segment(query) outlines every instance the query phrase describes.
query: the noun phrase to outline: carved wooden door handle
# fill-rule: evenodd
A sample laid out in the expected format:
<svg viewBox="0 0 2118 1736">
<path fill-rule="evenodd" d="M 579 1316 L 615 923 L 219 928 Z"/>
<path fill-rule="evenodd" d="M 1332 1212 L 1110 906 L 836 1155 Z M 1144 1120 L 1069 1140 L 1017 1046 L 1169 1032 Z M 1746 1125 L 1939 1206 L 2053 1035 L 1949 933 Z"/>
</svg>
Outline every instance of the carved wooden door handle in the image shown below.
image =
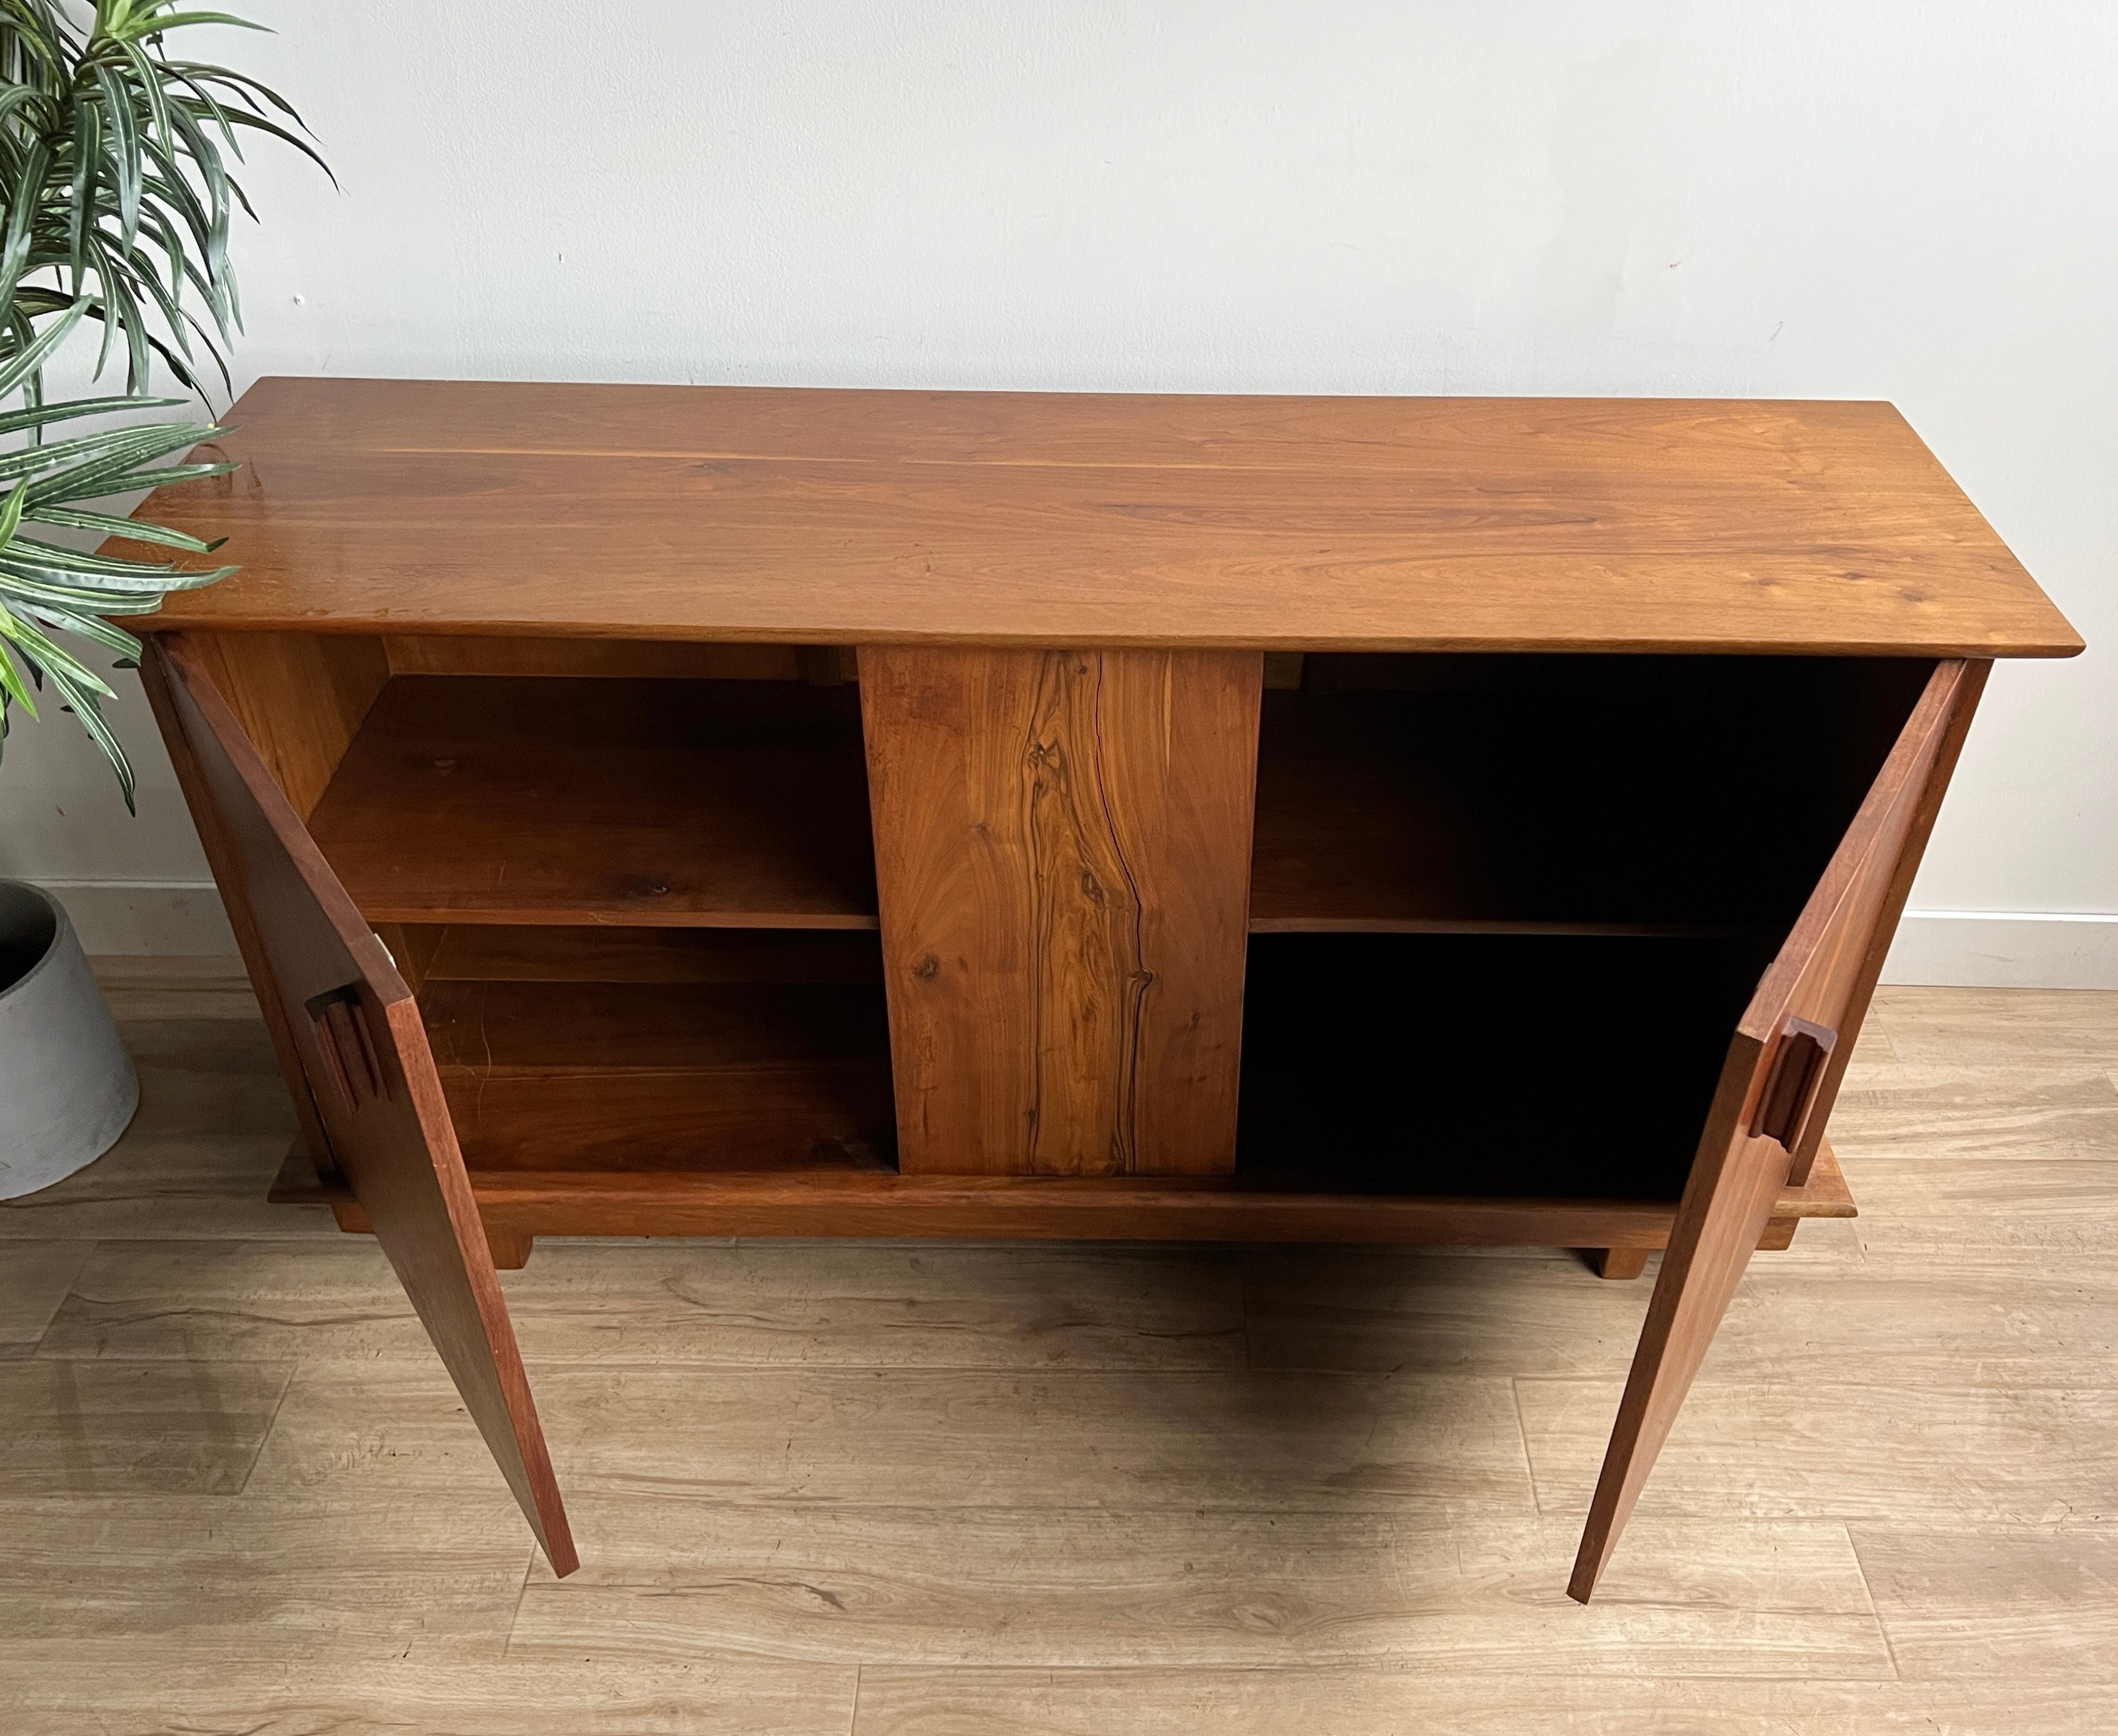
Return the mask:
<svg viewBox="0 0 2118 1736">
<path fill-rule="evenodd" d="M 377 1053 L 356 989 L 350 986 L 317 997 L 306 1004 L 314 1023 L 317 1047 L 343 1107 L 350 1113 L 367 1100 L 387 1099 L 388 1092 Z"/>
<path fill-rule="evenodd" d="M 1750 1129 L 1752 1137 L 1769 1137 L 1792 1150 L 1824 1073 L 1825 1063 L 1838 1039 L 1833 1028 L 1790 1016 L 1783 1025 L 1768 1076 Z"/>
</svg>

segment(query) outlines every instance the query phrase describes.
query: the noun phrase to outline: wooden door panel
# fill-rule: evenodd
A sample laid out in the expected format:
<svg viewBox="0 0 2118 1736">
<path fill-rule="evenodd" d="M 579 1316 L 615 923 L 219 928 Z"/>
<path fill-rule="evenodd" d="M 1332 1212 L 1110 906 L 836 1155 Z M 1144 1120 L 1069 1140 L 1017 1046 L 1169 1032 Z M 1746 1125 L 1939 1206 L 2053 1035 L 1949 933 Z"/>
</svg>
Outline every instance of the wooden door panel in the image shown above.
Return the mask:
<svg viewBox="0 0 2118 1736">
<path fill-rule="evenodd" d="M 317 1129 L 366 1215 L 556 1572 L 570 1573 L 578 1561 L 490 1252 L 412 993 L 331 871 L 211 679 L 197 649 L 173 633 L 151 641 L 142 672 L 213 865 L 233 911 L 253 977 L 308 1090 L 303 1122 Z"/>
<path fill-rule="evenodd" d="M 1672 1232 L 1568 1589 L 1581 1602 L 1591 1595 L 1783 1188 L 1817 1150 L 1834 1095 L 1991 664 L 1953 660 L 1939 664 L 1824 874 L 1738 1023 Z"/>
<path fill-rule="evenodd" d="M 1262 659 L 1257 653 L 862 646 L 859 656 L 899 1127 L 899 1164 L 905 1173 L 1213 1174 L 1232 1170 Z"/>
</svg>

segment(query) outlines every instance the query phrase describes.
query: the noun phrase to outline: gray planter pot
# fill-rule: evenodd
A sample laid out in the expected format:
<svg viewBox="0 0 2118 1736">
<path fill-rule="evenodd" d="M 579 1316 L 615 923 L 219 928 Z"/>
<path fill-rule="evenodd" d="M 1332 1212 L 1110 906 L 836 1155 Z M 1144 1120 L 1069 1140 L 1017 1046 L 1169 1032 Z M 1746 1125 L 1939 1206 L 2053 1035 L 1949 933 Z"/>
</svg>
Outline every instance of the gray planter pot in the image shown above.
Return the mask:
<svg viewBox="0 0 2118 1736">
<path fill-rule="evenodd" d="M 49 894 L 25 883 L 0 881 L 0 1200 L 46 1188 L 81 1169 L 118 1141 L 136 1109 L 139 1091 L 136 1072 L 119 1040 L 110 1012 L 64 910 Z"/>
</svg>

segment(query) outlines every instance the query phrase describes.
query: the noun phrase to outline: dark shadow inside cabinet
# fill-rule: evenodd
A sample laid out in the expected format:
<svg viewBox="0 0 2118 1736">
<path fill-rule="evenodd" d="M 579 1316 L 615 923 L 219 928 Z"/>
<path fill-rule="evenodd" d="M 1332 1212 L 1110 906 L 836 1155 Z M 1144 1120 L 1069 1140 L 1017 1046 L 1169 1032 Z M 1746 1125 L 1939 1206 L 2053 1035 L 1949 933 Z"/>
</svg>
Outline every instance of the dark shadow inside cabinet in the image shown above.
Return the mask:
<svg viewBox="0 0 2118 1736">
<path fill-rule="evenodd" d="M 1262 725 L 1237 1169 L 1246 1183 L 1279 1188 L 1511 1197 L 1673 1199 L 1681 1191 L 1736 1023 L 1850 824 L 1934 668 L 1925 660 L 1399 655 L 1306 657 L 1297 684 L 1266 692 Z"/>
</svg>

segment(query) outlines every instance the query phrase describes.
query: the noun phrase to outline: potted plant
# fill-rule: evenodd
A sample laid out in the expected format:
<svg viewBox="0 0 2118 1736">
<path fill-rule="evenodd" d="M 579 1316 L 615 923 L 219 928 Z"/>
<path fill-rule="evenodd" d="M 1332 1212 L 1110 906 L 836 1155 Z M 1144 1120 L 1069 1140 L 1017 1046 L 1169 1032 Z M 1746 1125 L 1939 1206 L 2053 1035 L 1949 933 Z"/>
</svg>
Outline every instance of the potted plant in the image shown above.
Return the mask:
<svg viewBox="0 0 2118 1736">
<path fill-rule="evenodd" d="M 183 0 L 96 0 L 92 10 L 54 0 L 0 0 L 0 405 L 20 396 L 21 407 L 0 414 L 0 751 L 16 707 L 34 719 L 52 706 L 72 714 L 112 764 L 128 809 L 135 803 L 132 768 L 100 709 L 113 690 L 93 664 L 99 652 L 130 667 L 140 646 L 113 619 L 151 613 L 168 592 L 213 584 L 234 568 L 181 565 L 176 556 L 211 554 L 215 544 L 109 512 L 109 499 L 232 469 L 177 457 L 222 430 L 210 423 L 124 419 L 186 400 L 144 396 L 155 358 L 184 388 L 202 396 L 201 356 L 229 383 L 225 350 L 240 317 L 227 242 L 234 211 L 250 207 L 231 171 L 244 131 L 278 139 L 321 161 L 293 130 L 299 118 L 272 91 L 239 72 L 179 57 L 169 39 L 203 22 L 258 27 L 221 12 L 179 10 Z M 129 1118 L 137 1088 L 64 913 L 35 888 L 0 882 L 0 1198 L 50 1183 L 107 1150 Z M 83 328 L 100 331 L 96 377 L 123 354 L 124 393 L 52 402 L 44 391 L 46 363 Z M 134 552 L 104 553 L 104 539 L 123 539 Z"/>
</svg>

